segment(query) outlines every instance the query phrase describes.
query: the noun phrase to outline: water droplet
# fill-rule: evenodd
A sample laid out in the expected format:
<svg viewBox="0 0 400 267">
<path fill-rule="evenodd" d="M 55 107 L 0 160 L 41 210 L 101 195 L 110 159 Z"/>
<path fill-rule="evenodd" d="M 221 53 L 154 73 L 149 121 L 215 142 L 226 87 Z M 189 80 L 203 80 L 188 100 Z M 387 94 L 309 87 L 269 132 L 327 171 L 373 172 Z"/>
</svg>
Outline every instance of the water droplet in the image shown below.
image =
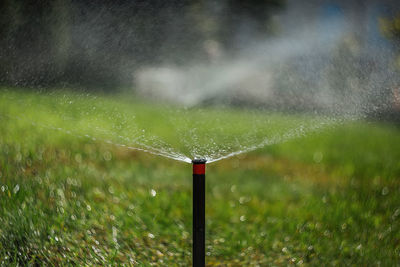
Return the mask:
<svg viewBox="0 0 400 267">
<path fill-rule="evenodd" d="M 164 255 L 161 251 L 157 250 L 156 249 L 156 253 L 158 257 L 164 257 Z"/>
<path fill-rule="evenodd" d="M 322 161 L 323 157 L 323 153 L 321 152 L 315 152 L 313 156 L 313 158 L 314 162 L 319 163 Z"/>
<path fill-rule="evenodd" d="M 384 195 L 384 196 L 388 194 L 389 192 L 389 191 L 388 187 L 384 187 L 382 190 L 382 195 Z"/>
<path fill-rule="evenodd" d="M 111 186 L 109 186 L 108 190 L 110 194 L 114 194 L 115 192 L 114 188 Z"/>
<path fill-rule="evenodd" d="M 400 207 L 398 210 L 397 208 L 393 215 L 394 218 L 398 216 L 399 214 L 400 216 Z"/>
<path fill-rule="evenodd" d="M 233 194 L 236 190 L 236 185 L 232 185 L 230 189 Z"/>
<path fill-rule="evenodd" d="M 77 153 L 79 154 L 76 154 L 74 158 L 77 163 L 81 163 L 82 162 L 82 158 L 81 154 Z"/>
<path fill-rule="evenodd" d="M 154 189 L 151 189 L 150 193 L 152 197 L 155 197 L 157 193 Z"/>
<path fill-rule="evenodd" d="M 112 154 L 108 151 L 107 151 L 103 153 L 103 156 L 104 160 L 109 161 L 112 159 Z"/>
<path fill-rule="evenodd" d="M 14 187 L 13 192 L 15 195 L 19 190 L 20 188 L 18 184 Z"/>
</svg>

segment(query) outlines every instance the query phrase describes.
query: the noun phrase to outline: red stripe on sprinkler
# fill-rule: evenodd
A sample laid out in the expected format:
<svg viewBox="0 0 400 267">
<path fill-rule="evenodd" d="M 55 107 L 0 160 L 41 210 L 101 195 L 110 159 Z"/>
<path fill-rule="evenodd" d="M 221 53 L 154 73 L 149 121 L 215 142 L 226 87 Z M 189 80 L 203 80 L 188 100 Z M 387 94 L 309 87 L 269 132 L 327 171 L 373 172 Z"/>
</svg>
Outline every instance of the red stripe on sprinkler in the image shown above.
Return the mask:
<svg viewBox="0 0 400 267">
<path fill-rule="evenodd" d="M 207 164 L 203 163 L 193 163 L 193 174 L 205 174 L 205 165 Z"/>
</svg>

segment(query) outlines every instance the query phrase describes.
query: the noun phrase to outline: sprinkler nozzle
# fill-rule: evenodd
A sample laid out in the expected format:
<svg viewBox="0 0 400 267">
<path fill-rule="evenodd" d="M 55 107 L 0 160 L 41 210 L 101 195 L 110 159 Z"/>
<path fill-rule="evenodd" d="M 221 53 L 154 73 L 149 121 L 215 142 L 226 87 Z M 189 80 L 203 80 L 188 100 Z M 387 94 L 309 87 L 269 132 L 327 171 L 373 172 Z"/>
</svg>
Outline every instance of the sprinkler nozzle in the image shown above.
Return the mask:
<svg viewBox="0 0 400 267">
<path fill-rule="evenodd" d="M 192 162 L 194 164 L 205 164 L 207 160 L 206 159 L 196 158 L 197 159 L 193 159 Z"/>
</svg>

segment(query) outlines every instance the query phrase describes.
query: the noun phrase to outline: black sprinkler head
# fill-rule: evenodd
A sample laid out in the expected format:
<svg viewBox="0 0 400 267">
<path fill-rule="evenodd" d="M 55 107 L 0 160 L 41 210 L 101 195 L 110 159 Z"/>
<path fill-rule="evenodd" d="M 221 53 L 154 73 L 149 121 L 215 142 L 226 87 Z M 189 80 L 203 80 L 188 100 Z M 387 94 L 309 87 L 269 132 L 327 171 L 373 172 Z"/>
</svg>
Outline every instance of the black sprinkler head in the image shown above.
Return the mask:
<svg viewBox="0 0 400 267">
<path fill-rule="evenodd" d="M 202 159 L 196 158 L 197 159 L 193 159 L 192 162 L 194 164 L 204 164 L 208 161 L 206 159 Z"/>
</svg>

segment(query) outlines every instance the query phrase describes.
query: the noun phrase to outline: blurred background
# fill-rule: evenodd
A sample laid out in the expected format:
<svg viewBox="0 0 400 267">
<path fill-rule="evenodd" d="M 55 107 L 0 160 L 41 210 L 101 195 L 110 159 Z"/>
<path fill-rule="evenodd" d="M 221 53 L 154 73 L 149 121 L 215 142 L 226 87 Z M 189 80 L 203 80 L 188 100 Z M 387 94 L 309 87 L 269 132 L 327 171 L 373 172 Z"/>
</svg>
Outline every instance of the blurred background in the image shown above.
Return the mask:
<svg viewBox="0 0 400 267">
<path fill-rule="evenodd" d="M 208 0 L 184 1 L 100 1 L 92 2 L 68 0 L 44 1 L 20 1 L 6 0 L 1 3 L 2 15 L 0 19 L 0 81 L 2 85 L 32 88 L 67 88 L 75 90 L 110 92 L 127 91 L 145 97 L 170 101 L 188 106 L 221 103 L 232 105 L 261 106 L 287 110 L 336 109 L 345 100 L 347 106 L 356 105 L 370 113 L 380 110 L 387 115 L 399 110 L 400 28 L 400 9 L 396 0 L 334 1 L 314 0 L 303 2 L 291 0 L 253 0 L 249 1 L 229 0 L 218 1 Z"/>
</svg>

